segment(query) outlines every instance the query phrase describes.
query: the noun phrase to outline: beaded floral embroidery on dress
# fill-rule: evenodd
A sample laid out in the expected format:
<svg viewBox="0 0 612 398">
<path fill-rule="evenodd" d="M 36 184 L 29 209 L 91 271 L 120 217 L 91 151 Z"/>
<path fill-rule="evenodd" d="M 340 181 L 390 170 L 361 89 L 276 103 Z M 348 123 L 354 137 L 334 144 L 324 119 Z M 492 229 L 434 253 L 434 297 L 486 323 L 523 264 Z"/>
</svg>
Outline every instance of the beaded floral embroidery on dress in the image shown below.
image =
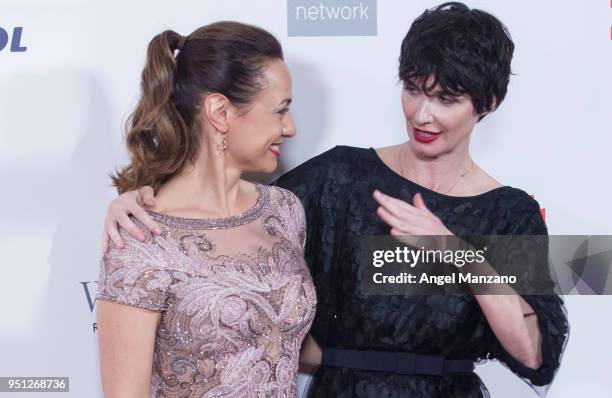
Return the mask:
<svg viewBox="0 0 612 398">
<path fill-rule="evenodd" d="M 284 189 L 259 185 L 259 201 L 250 211 L 234 217 L 214 220 L 201 220 L 173 217 L 151 212 L 152 217 L 164 227 L 160 237 L 147 232 L 146 242 L 139 242 L 121 231 L 127 246 L 122 250 L 112 248 L 102 261 L 97 298 L 161 312 L 162 316 L 156 335 L 151 386 L 151 397 L 295 397 L 299 348 L 313 320 L 316 303 L 314 287 L 303 257 L 305 226 L 303 208 L 295 196 Z"/>
</svg>

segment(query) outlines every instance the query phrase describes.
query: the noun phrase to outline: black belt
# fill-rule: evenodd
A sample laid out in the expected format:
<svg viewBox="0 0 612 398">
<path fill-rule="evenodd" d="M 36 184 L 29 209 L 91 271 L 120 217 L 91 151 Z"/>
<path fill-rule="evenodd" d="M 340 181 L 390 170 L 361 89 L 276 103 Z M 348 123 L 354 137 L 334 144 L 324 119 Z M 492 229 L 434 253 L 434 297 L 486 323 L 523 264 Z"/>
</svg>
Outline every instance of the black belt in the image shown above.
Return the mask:
<svg viewBox="0 0 612 398">
<path fill-rule="evenodd" d="M 468 359 L 454 360 L 450 360 L 440 355 L 424 355 L 402 352 L 364 351 L 329 348 L 323 348 L 321 364 L 327 366 L 375 371 L 390 372 L 407 375 L 429 375 L 440 376 L 451 373 L 468 373 L 474 371 L 474 365 L 473 361 Z"/>
</svg>

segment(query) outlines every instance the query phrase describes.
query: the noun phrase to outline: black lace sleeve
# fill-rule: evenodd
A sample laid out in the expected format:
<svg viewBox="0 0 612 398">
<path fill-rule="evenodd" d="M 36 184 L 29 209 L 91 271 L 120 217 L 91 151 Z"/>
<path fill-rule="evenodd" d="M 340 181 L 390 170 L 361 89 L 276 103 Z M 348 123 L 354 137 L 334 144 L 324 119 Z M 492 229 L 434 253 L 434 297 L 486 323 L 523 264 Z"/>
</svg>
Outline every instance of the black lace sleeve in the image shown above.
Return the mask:
<svg viewBox="0 0 612 398">
<path fill-rule="evenodd" d="M 543 268 L 536 273 L 530 272 L 531 278 L 537 278 L 537 286 L 542 287 L 548 282 L 551 294 L 522 295 L 523 299 L 530 304 L 536 314 L 541 335 L 542 364 L 536 371 L 524 365 L 509 354 L 489 329 L 490 353 L 491 357 L 499 360 L 513 372 L 524 380 L 540 395 L 545 394 L 557 371 L 569 336 L 569 326 L 565 307 L 562 298 L 552 292 L 552 280 L 549 273 L 548 264 L 548 246 L 546 242 L 545 251 L 542 244 L 534 245 L 541 253 L 534 256 L 539 257 Z M 522 201 L 520 212 L 508 229 L 506 235 L 548 235 L 547 228 L 541 215 L 538 203 L 530 197 Z"/>
</svg>

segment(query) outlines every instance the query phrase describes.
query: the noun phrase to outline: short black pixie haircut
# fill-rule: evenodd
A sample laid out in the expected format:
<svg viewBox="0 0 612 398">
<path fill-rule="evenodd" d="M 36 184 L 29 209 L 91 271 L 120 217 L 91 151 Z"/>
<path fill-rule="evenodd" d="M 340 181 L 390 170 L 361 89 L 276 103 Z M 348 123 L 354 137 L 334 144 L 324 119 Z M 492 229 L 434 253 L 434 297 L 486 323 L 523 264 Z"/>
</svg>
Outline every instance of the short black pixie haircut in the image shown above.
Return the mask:
<svg viewBox="0 0 612 398">
<path fill-rule="evenodd" d="M 505 98 L 511 72 L 511 64 L 514 48 L 514 44 L 506 27 L 493 15 L 478 9 L 471 9 L 461 2 L 447 2 L 424 12 L 412 24 L 402 43 L 399 61 L 399 77 L 405 86 L 415 84 L 428 95 L 438 83 L 445 94 L 455 96 L 466 94 L 470 96 L 476 113 L 484 115 L 496 109 Z M 426 84 L 429 77 L 433 77 L 431 84 Z"/>
</svg>

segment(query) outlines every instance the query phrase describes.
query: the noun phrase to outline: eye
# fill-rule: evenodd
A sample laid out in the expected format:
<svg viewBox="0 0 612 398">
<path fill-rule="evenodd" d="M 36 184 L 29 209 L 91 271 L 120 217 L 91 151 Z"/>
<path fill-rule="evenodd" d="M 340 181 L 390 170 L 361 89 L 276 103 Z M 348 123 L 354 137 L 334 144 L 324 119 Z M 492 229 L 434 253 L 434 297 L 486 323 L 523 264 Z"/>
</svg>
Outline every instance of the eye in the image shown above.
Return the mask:
<svg viewBox="0 0 612 398">
<path fill-rule="evenodd" d="M 456 103 L 457 101 L 455 97 L 446 94 L 442 94 L 438 96 L 439 102 L 445 105 L 450 105 Z"/>
<path fill-rule="evenodd" d="M 416 86 L 409 84 L 407 85 L 405 85 L 404 88 L 409 94 L 413 95 L 417 95 L 421 92 L 420 91 Z"/>
<path fill-rule="evenodd" d="M 280 110 L 277 113 L 280 115 L 285 115 L 289 110 L 289 108 L 284 108 Z"/>
</svg>

